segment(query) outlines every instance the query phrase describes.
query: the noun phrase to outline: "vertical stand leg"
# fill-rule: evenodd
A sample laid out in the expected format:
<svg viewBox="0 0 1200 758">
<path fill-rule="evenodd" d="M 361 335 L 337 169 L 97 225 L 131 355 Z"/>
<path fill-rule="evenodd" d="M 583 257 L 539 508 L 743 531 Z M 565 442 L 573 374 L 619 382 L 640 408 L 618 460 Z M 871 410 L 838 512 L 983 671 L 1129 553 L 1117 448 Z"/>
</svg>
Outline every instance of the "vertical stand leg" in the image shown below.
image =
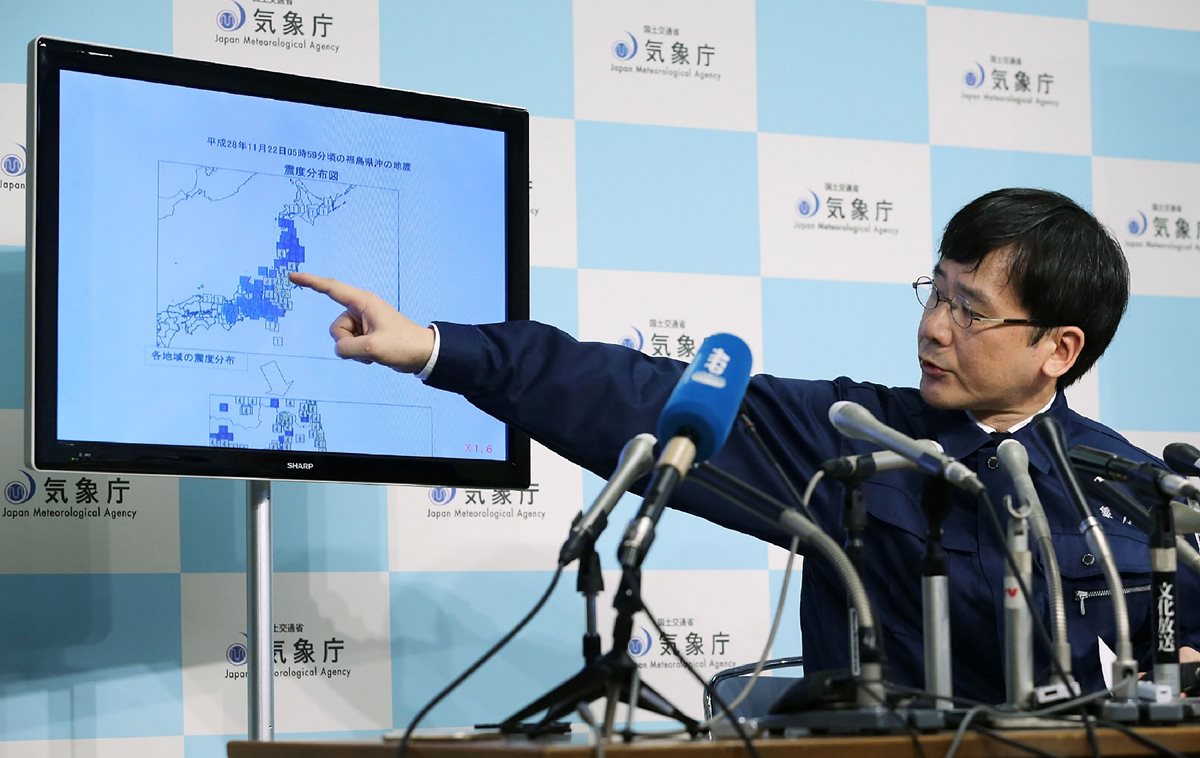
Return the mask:
<svg viewBox="0 0 1200 758">
<path fill-rule="evenodd" d="M 273 681 L 272 572 L 272 552 L 270 498 L 270 481 L 247 481 L 247 596 L 248 658 L 248 739 L 254 741 L 274 741 Z"/>
</svg>

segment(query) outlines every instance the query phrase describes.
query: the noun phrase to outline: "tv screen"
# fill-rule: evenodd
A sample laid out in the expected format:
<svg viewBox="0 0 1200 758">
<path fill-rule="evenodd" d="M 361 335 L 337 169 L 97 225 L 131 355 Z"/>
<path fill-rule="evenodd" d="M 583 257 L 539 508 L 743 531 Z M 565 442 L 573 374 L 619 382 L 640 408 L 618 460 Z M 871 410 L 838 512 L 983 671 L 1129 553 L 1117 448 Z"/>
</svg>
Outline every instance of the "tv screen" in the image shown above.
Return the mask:
<svg viewBox="0 0 1200 758">
<path fill-rule="evenodd" d="M 308 270 L 372 290 L 420 324 L 435 320 L 481 323 L 528 318 L 528 113 L 516 108 L 255 70 L 40 37 L 30 44 L 27 429 L 33 468 L 134 474 L 521 487 L 529 482 L 529 439 L 455 396 L 426 387 L 413 377 L 335 357 L 327 327 L 342 310 L 325 296 L 291 285 L 288 273 Z"/>
</svg>

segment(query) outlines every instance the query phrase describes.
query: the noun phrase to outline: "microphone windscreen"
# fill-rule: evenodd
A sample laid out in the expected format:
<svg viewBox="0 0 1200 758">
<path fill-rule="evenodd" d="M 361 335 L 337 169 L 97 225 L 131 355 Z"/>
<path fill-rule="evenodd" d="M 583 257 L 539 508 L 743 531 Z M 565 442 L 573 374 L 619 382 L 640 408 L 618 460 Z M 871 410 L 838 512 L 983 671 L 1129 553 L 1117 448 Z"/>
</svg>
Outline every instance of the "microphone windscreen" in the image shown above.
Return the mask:
<svg viewBox="0 0 1200 758">
<path fill-rule="evenodd" d="M 739 410 L 749 382 L 752 361 L 749 347 L 737 336 L 719 332 L 705 339 L 692 362 L 680 379 L 660 415 L 657 431 L 657 438 L 663 442 L 681 435 L 689 436 L 696 445 L 696 462 L 705 461 L 724 444 Z"/>
<path fill-rule="evenodd" d="M 1177 473 L 1186 476 L 1200 476 L 1200 450 L 1194 446 L 1186 443 L 1171 443 L 1166 446 L 1163 453 L 1164 459 L 1168 466 Z"/>
</svg>

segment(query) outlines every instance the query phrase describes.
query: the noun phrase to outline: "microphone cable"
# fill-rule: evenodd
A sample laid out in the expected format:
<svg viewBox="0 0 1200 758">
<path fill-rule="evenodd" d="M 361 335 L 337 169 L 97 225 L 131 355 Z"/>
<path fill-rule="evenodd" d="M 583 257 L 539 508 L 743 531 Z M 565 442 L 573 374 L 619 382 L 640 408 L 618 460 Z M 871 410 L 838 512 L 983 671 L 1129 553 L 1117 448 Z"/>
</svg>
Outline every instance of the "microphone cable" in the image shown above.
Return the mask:
<svg viewBox="0 0 1200 758">
<path fill-rule="evenodd" d="M 408 726 L 400 742 L 397 754 L 399 758 L 405 758 L 412 734 L 418 724 L 433 708 L 505 646 L 537 615 L 545 605 L 559 581 L 564 567 L 558 565 L 548 587 L 532 608 L 515 626 L 456 678 L 419 710 Z"/>
</svg>

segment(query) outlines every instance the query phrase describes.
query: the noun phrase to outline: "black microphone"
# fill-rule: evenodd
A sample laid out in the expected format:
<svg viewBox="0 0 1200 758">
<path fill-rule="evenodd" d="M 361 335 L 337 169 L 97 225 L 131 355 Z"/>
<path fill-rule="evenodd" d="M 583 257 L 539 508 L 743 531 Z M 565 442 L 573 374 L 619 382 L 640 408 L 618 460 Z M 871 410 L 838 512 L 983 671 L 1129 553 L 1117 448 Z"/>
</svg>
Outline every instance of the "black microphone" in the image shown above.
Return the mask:
<svg viewBox="0 0 1200 758">
<path fill-rule="evenodd" d="M 1200 476 L 1200 450 L 1194 446 L 1186 443 L 1171 443 L 1165 447 L 1163 455 L 1164 460 L 1169 467 L 1178 474 L 1186 476 Z"/>
<path fill-rule="evenodd" d="M 559 566 L 565 566 L 580 557 L 587 544 L 593 542 L 606 527 L 609 514 L 632 484 L 649 472 L 654 461 L 653 448 L 656 443 L 655 437 L 648 433 L 641 433 L 629 440 L 621 451 L 616 468 L 590 508 L 579 516 L 572 525 L 571 532 L 560 549 Z"/>
<path fill-rule="evenodd" d="M 1070 459 L 1079 468 L 1091 474 L 1116 481 L 1126 482 L 1139 489 L 1150 494 L 1159 494 L 1171 497 L 1183 497 L 1200 498 L 1200 488 L 1183 477 L 1151 463 L 1136 462 L 1108 452 L 1087 446 L 1074 446 L 1070 452 Z"/>
<path fill-rule="evenodd" d="M 820 469 L 829 477 L 841 480 L 860 480 L 869 478 L 875 474 L 895 470 L 919 470 L 918 464 L 906 457 L 890 450 L 886 450 L 868 454 L 844 456 L 827 460 L 821 464 Z M 937 442 L 930 440 L 918 440 L 919 444 L 925 445 L 930 453 L 942 453 L 942 448 Z"/>
<path fill-rule="evenodd" d="M 660 415 L 657 433 L 658 440 L 667 440 L 645 492 L 639 512 L 630 522 L 618 551 L 618 557 L 623 569 L 630 570 L 640 566 L 654 538 L 654 529 L 667 503 L 694 463 L 706 460 L 722 446 L 731 429 L 748 386 L 751 366 L 751 354 L 747 344 L 735 335 L 720 333 L 705 339 L 692 362 L 680 379 Z"/>
</svg>

